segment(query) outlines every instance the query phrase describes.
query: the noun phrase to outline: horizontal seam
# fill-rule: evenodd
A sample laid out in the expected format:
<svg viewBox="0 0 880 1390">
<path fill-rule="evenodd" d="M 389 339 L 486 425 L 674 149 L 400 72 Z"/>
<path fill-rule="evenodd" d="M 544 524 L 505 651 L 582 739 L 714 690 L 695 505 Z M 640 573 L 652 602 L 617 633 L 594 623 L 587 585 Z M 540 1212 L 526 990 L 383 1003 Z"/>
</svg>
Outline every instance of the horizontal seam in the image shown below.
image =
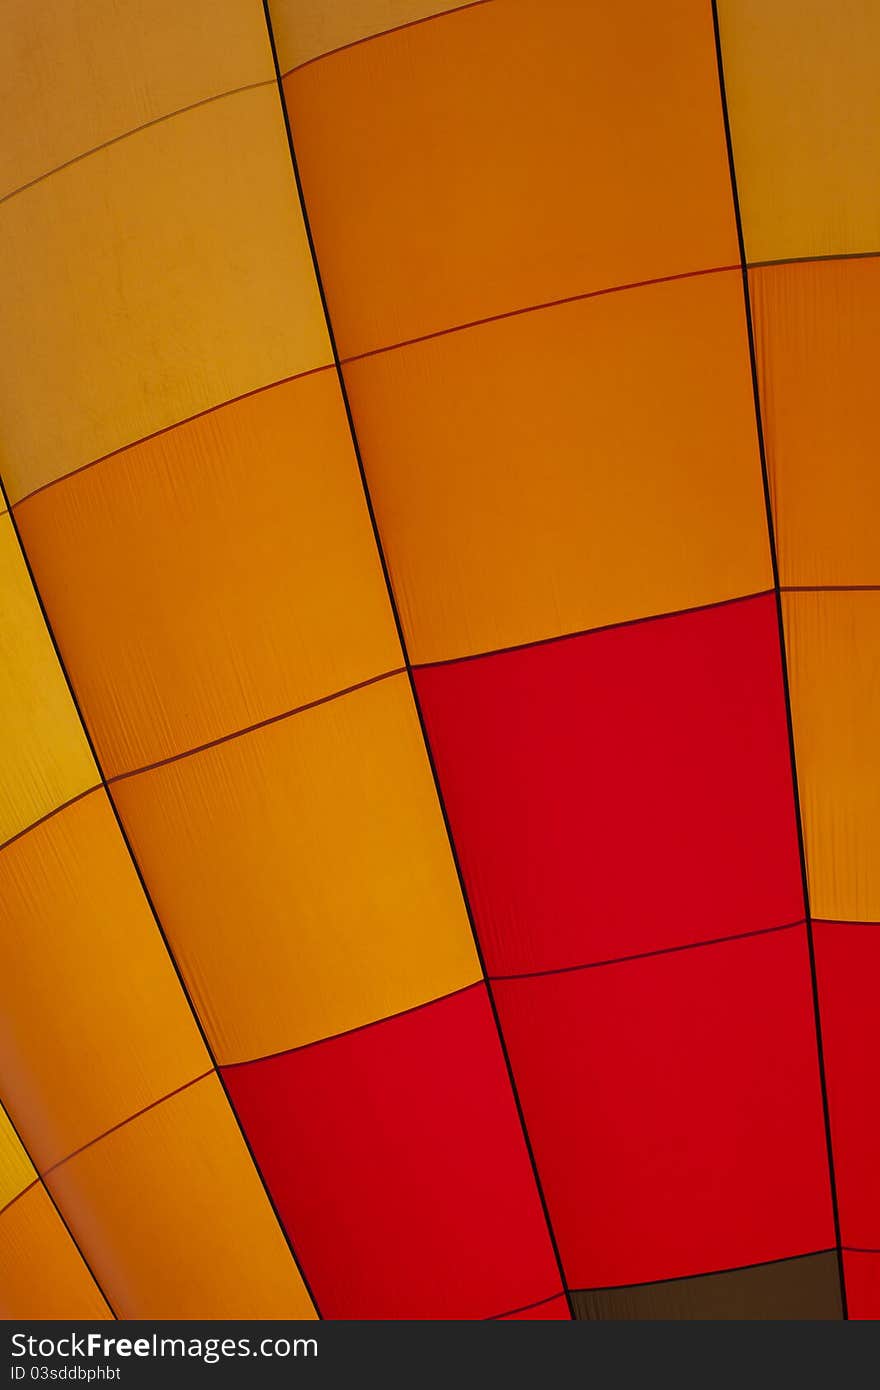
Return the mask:
<svg viewBox="0 0 880 1390">
<path fill-rule="evenodd" d="M 812 916 L 812 921 L 814 925 L 840 926 L 857 926 L 876 927 L 880 926 L 880 922 L 864 919 L 848 919 L 837 917 L 833 918 Z"/>
<path fill-rule="evenodd" d="M 552 1294 L 547 1297 L 525 1305 L 505 1311 L 499 1314 L 492 1315 L 484 1320 L 502 1320 L 530 1310 L 544 1306 L 560 1298 L 566 1298 L 566 1289 L 560 1288 L 556 1293 Z"/>
<path fill-rule="evenodd" d="M 460 324 L 418 337 L 389 344 L 341 359 L 342 366 L 469 329 L 542 310 L 634 289 L 686 279 L 741 270 L 741 264 L 713 267 L 609 287 L 522 307 L 496 315 Z M 11 510 L 15 511 L 34 497 L 100 464 L 187 424 L 266 391 L 326 371 L 335 371 L 335 364 L 331 362 L 268 383 L 215 404 L 125 444 L 33 489 L 12 503 Z"/>
<path fill-rule="evenodd" d="M 0 205 L 76 164 L 137 134 L 204 106 L 245 92 L 274 85 L 274 76 L 211 95 L 156 117 L 140 125 L 127 130 L 77 154 L 21 185 L 0 196 Z"/>
<path fill-rule="evenodd" d="M 102 789 L 103 783 L 100 782 L 86 788 L 75 796 L 58 805 L 48 812 L 23 828 L 0 845 L 0 853 L 21 838 L 92 793 Z"/>
<path fill-rule="evenodd" d="M 781 585 L 779 590 L 783 593 L 794 593 L 855 592 L 872 592 L 880 590 L 880 584 L 861 584 L 839 585 L 824 584 L 826 585 Z"/>
<path fill-rule="evenodd" d="M 805 1252 L 795 1255 L 783 1256 L 736 1266 L 706 1270 L 695 1273 L 603 1286 L 577 1287 L 569 1290 L 574 1294 L 584 1294 L 614 1292 L 706 1278 L 718 1275 L 730 1274 L 808 1259 L 821 1255 L 837 1253 L 835 1246 Z"/>
<path fill-rule="evenodd" d="M 768 597 L 775 592 L 769 588 L 686 608 L 665 611 L 550 636 L 504 647 L 424 662 L 414 662 L 413 669 L 418 671 L 482 660 L 556 644 L 602 633 L 709 611 Z"/>
<path fill-rule="evenodd" d="M 116 457 L 214 413 L 268 391 L 323 372 L 336 371 L 333 362 L 323 364 L 265 384 L 215 404 L 134 440 L 44 483 L 12 502 L 10 510 L 16 511 L 36 496 L 104 463 Z"/>
<path fill-rule="evenodd" d="M 490 974 L 487 978 L 495 982 L 524 980 L 571 973 L 624 964 L 662 956 L 735 942 L 790 930 L 805 924 L 804 917 L 794 921 L 768 928 L 758 929 L 700 941 L 696 941 L 620 957 L 599 960 L 568 966 L 509 974 Z"/>
<path fill-rule="evenodd" d="M 399 675 L 405 674 L 405 667 L 391 669 L 352 685 L 231 732 L 197 746 L 190 748 L 157 761 L 107 778 L 108 786 L 180 761 L 276 724 Z"/>
<path fill-rule="evenodd" d="M 455 6 L 451 9 L 438 11 L 411 21 L 372 33 L 312 56 L 282 73 L 281 80 L 317 63 L 353 48 L 360 47 L 399 32 L 421 26 L 431 21 L 440 20 L 489 3 L 492 0 L 470 0 L 470 3 Z"/>
<path fill-rule="evenodd" d="M 114 1133 L 124 1128 L 136 1120 L 170 1099 L 184 1092 L 201 1081 L 215 1074 L 213 1067 L 184 1083 L 116 1123 L 44 1169 L 40 1168 L 40 1176 L 44 1179 L 81 1154 Z"/>
<path fill-rule="evenodd" d="M 248 1067 L 279 1059 L 293 1054 L 298 1053 L 372 1029 L 416 1013 L 465 993 L 485 986 L 486 980 L 482 975 L 469 983 L 443 994 L 424 1000 L 419 1003 L 341 1031 L 268 1054 L 263 1054 L 237 1061 L 220 1064 L 220 1070 L 224 1073 L 244 1067 Z"/>
<path fill-rule="evenodd" d="M 830 253 L 826 255 L 810 255 L 799 257 L 790 257 L 773 260 L 747 261 L 746 265 L 747 269 L 769 268 L 782 266 L 876 258 L 880 256 L 880 250 L 872 250 L 863 252 L 843 253 Z"/>
<path fill-rule="evenodd" d="M 8 1200 L 0 1210 L 0 1218 L 25 1195 L 34 1188 L 41 1184 L 41 1177 L 38 1175 L 17 1192 L 12 1198 Z"/>
<path fill-rule="evenodd" d="M 742 273 L 739 262 L 731 265 L 715 266 L 650 278 L 642 281 L 612 285 L 563 297 L 558 299 L 531 304 L 478 319 L 461 323 L 408 339 L 342 357 L 339 361 L 343 367 L 363 360 L 483 326 L 584 301 L 654 286 L 735 271 Z"/>
</svg>

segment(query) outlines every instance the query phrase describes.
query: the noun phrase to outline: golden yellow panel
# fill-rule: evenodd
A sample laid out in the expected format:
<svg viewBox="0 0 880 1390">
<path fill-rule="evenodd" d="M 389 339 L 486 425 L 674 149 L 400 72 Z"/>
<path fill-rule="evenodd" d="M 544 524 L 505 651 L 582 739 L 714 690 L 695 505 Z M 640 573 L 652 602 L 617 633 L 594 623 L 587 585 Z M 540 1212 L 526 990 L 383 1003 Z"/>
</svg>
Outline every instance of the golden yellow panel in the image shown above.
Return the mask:
<svg viewBox="0 0 880 1390">
<path fill-rule="evenodd" d="M 525 314 L 356 361 L 344 369 L 368 478 L 413 661 L 423 662 L 465 655 L 762 591 L 772 583 L 740 275 L 735 271 L 677 280 Z"/>
<path fill-rule="evenodd" d="M 100 780 L 79 719 L 49 637 L 10 518 L 6 515 L 0 518 L 0 768 L 0 844 L 73 797 Z"/>
<path fill-rule="evenodd" d="M 253 394 L 158 435 L 33 495 L 16 508 L 17 521 L 104 771 L 109 777 L 193 748 L 400 666 L 402 658 L 335 370 L 326 370 Z"/>
<path fill-rule="evenodd" d="M 287 1319 L 314 1318 L 314 1310 L 217 1077 L 212 1075 L 165 1101 L 77 1155 L 52 1173 L 47 1182 L 84 1248 L 96 1276 L 121 1317 L 153 1319 Z"/>
<path fill-rule="evenodd" d="M 161 915 L 220 1062 L 231 1063 L 290 1048 L 358 1026 L 453 991 L 479 978 L 479 967 L 407 679 L 400 674 L 201 753 L 115 783 L 114 793 Z"/>
<path fill-rule="evenodd" d="M 209 1068 L 209 1059 L 137 878 L 104 791 L 100 788 L 0 850 L 0 929 L 4 966 L 0 979 L 0 1089 L 31 1156 L 42 1169 Z"/>
<path fill-rule="evenodd" d="M 14 1129 L 4 1110 L 0 1106 L 0 1211 L 36 1178 L 35 1170 L 22 1146 Z"/>
<path fill-rule="evenodd" d="M 113 1316 L 43 1187 L 35 1186 L 0 1215 L 0 1317 L 9 1320 L 67 1320 L 96 1321 L 109 1319 Z"/>
<path fill-rule="evenodd" d="M 880 828 L 880 592 L 787 593 L 783 596 L 796 750 L 808 868 L 812 915 L 831 920 L 880 921 L 880 857 L 877 852 Z"/>
<path fill-rule="evenodd" d="M 7 345 L 0 368 L 0 433 L 7 488 L 13 501 L 84 464 L 227 399 L 328 362 L 331 355 L 290 164 L 276 87 L 241 92 L 157 124 L 66 168 L 0 207 L 0 276 Z"/>
<path fill-rule="evenodd" d="M 749 271 L 767 459 L 773 495 L 777 545 L 782 583 L 794 585 L 841 585 L 880 583 L 880 471 L 877 442 L 880 435 L 880 392 L 877 379 L 877 339 L 880 322 L 880 258 L 795 263 Z"/>
<path fill-rule="evenodd" d="M 4 0 L 4 56 L 0 71 L 0 108 L 4 113 L 4 138 L 0 148 L 0 196 L 108 140 L 190 104 L 244 85 L 275 77 L 262 7 L 250 0 L 126 0 L 87 0 Z"/>
<path fill-rule="evenodd" d="M 872 0 L 718 0 L 725 79 L 747 255 L 750 262 L 880 250 L 880 82 L 877 77 L 880 48 L 880 7 Z"/>
<path fill-rule="evenodd" d="M 399 27 L 469 6 L 473 0 L 387 0 L 333 0 L 328 5 L 327 0 L 271 0 L 270 9 L 280 66 L 283 73 L 322 54 Z"/>
</svg>

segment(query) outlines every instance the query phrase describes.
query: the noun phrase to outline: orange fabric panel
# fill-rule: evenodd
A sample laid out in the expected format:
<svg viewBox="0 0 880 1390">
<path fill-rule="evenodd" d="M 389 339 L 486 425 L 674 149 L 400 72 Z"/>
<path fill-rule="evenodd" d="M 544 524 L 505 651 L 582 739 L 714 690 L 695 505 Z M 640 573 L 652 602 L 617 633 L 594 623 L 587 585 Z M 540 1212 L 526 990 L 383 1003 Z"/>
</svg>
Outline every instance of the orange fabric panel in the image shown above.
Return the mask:
<svg viewBox="0 0 880 1390">
<path fill-rule="evenodd" d="M 4 139 L 0 148 L 0 196 L 108 140 L 193 103 L 253 82 L 273 79 L 274 72 L 262 8 L 248 0 L 186 0 L 89 0 L 87 5 L 66 0 L 4 0 L 4 58 L 0 71 L 0 108 L 4 113 Z"/>
<path fill-rule="evenodd" d="M 21 531 L 105 772 L 109 776 L 177 754 L 400 666 L 402 659 L 335 372 L 310 375 L 228 405 L 156 437 L 42 491 L 16 508 Z"/>
<path fill-rule="evenodd" d="M 880 858 L 876 852 L 880 827 L 880 722 L 876 716 L 880 699 L 880 592 L 787 593 L 783 597 L 790 672 L 792 706 L 812 912 L 817 917 L 837 921 L 880 921 Z"/>
<path fill-rule="evenodd" d="M 42 823 L 0 852 L 0 937 L 4 944 L 4 969 L 0 977 L 0 1089 L 32 1158 L 44 1169 L 111 1126 L 206 1070 L 210 1063 L 125 848 L 105 793 L 99 789 Z"/>
<path fill-rule="evenodd" d="M 413 661 L 429 661 L 483 651 L 764 590 L 772 583 L 740 275 L 735 270 L 654 285 L 517 316 L 364 359 L 345 368 L 368 478 Z"/>
<path fill-rule="evenodd" d="M 0 1317 L 9 1320 L 69 1320 L 98 1321 L 112 1318 L 112 1314 L 46 1193 L 40 1185 L 36 1185 L 0 1214 Z"/>
<path fill-rule="evenodd" d="M 880 321 L 880 258 L 806 263 L 751 270 L 750 280 L 767 458 L 772 487 L 781 581 L 793 585 L 839 585 L 880 583 L 880 548 L 876 539 L 880 517 L 880 474 L 876 446 L 880 431 L 880 394 L 877 383 L 877 332 Z"/>
<path fill-rule="evenodd" d="M 444 15 L 468 5 L 473 0 L 335 0 L 329 5 L 326 0 L 272 0 L 270 7 L 273 28 L 281 69 L 285 72 L 297 65 L 344 46 L 377 36 L 397 27 Z"/>
<path fill-rule="evenodd" d="M 717 0 L 725 79 L 747 256 L 751 262 L 880 250 L 880 84 L 877 79 L 877 56 L 880 51 L 880 6 L 871 0 Z"/>
<path fill-rule="evenodd" d="M 479 968 L 407 679 L 400 674 L 222 745 L 114 784 L 115 795 L 160 913 L 220 1063 L 236 1062 L 308 1043 L 443 995 L 479 978 Z"/>
<path fill-rule="evenodd" d="M 163 1102 L 75 1156 L 51 1174 L 48 1181 L 118 1314 L 126 1318 L 293 1319 L 314 1317 L 312 1306 L 216 1075 L 212 1075 Z"/>
<path fill-rule="evenodd" d="M 219 403 L 331 361 L 330 346 L 292 174 L 277 88 L 273 85 L 225 97 L 145 129 L 69 166 L 0 206 L 0 280 L 7 342 L 29 347 L 6 353 L 0 378 L 0 437 L 7 490 L 13 502 L 49 481 Z"/>
<path fill-rule="evenodd" d="M 353 47 L 292 73 L 284 83 L 306 198 L 340 352 L 349 355 L 487 316 L 583 292 L 738 261 L 710 8 L 700 0 L 578 5 L 566 0 L 509 0 L 469 8 Z"/>
</svg>

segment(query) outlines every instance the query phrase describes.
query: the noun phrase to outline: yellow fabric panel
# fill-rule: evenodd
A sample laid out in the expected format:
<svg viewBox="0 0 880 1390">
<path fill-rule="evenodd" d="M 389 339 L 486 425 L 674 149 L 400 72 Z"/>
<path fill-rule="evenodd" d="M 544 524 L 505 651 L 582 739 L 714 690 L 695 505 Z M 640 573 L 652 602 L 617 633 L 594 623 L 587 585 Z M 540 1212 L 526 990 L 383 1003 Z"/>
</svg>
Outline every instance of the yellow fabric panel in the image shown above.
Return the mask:
<svg viewBox="0 0 880 1390">
<path fill-rule="evenodd" d="M 0 844 L 100 780 L 99 776 L 50 640 L 9 515 L 0 518 L 0 767 Z"/>
<path fill-rule="evenodd" d="M 329 361 L 331 354 L 292 175 L 276 88 L 260 88 L 219 100 L 153 126 L 55 174 L 0 207 L 0 258 L 7 343 L 11 343 L 0 373 L 0 431 L 7 487 L 12 501 L 90 461 L 221 402 Z"/>
<path fill-rule="evenodd" d="M 856 259 L 767 267 L 750 271 L 750 279 L 765 439 L 774 503 L 776 534 L 782 583 L 794 585 L 839 585 L 880 583 L 880 549 L 877 538 L 880 521 L 880 471 L 876 452 L 880 431 L 880 392 L 877 381 L 877 334 L 880 321 L 880 259 Z"/>
<path fill-rule="evenodd" d="M 468 6 L 473 0 L 383 0 L 334 0 L 329 4 L 324 0 L 271 0 L 270 9 L 279 61 L 282 72 L 336 49 L 417 21 Z"/>
<path fill-rule="evenodd" d="M 315 1313 L 216 1075 L 212 1075 L 165 1101 L 80 1153 L 52 1173 L 47 1182 L 86 1252 L 97 1277 L 121 1318 L 289 1319 L 312 1318 Z"/>
<path fill-rule="evenodd" d="M 97 1321 L 110 1319 L 112 1314 L 42 1186 L 35 1186 L 0 1216 L 0 1317 L 9 1320 L 68 1320 Z"/>
<path fill-rule="evenodd" d="M 880 6 L 870 0 L 719 0 L 718 6 L 726 89 L 747 255 L 750 262 L 880 250 L 880 85 L 877 66 L 880 49 Z"/>
<path fill-rule="evenodd" d="M 36 1178 L 36 1173 L 18 1138 L 14 1128 L 4 1111 L 0 1106 L 0 1211 Z"/>
<path fill-rule="evenodd" d="M 69 667 L 104 770 L 108 777 L 198 746 L 400 666 L 402 658 L 335 372 L 327 370 L 248 397 L 160 435 L 38 493 L 17 508 L 18 520 L 53 625 L 64 645 Z"/>
<path fill-rule="evenodd" d="M 0 978 L 0 1088 L 33 1159 L 42 1169 L 207 1069 L 211 1065 L 136 876 L 103 789 L 96 790 L 0 851 L 0 938 L 3 942 L 4 969 Z"/>
<path fill-rule="evenodd" d="M 368 477 L 413 660 L 420 662 L 460 656 L 763 590 L 772 584 L 740 275 L 734 271 L 659 284 L 521 315 L 351 363 L 346 376 Z"/>
<path fill-rule="evenodd" d="M 783 596 L 796 747 L 812 910 L 815 917 L 833 920 L 880 921 L 880 858 L 876 852 L 880 830 L 880 665 L 880 592 L 787 593 Z"/>
<path fill-rule="evenodd" d="M 368 1022 L 452 991 L 479 978 L 479 968 L 407 679 L 401 674 L 191 757 L 117 783 L 114 791 L 160 913 L 221 1064 L 291 1048 Z"/>
<path fill-rule="evenodd" d="M 589 291 L 738 261 L 710 8 L 703 0 L 630 0 L 615 4 L 575 4 L 568 0 L 503 0 L 391 33 L 380 42 L 360 44 L 294 71 L 284 82 L 306 198 L 340 352 L 344 357 L 503 312 Z"/>
<path fill-rule="evenodd" d="M 0 147 L 0 196 L 108 140 L 190 104 L 245 85 L 275 77 L 262 7 L 247 0 L 185 0 L 88 0 L 88 5 L 67 0 L 5 0 L 3 12 L 5 55 L 0 70 L 0 108 L 4 113 L 4 139 Z"/>
</svg>

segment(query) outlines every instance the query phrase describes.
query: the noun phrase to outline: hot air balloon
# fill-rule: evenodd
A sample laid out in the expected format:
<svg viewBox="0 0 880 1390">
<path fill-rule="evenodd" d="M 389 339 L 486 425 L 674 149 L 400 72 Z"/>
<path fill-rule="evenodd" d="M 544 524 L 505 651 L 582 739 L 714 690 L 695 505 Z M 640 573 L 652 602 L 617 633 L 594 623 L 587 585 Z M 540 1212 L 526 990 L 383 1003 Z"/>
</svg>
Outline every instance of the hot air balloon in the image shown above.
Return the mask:
<svg viewBox="0 0 880 1390">
<path fill-rule="evenodd" d="M 880 10 L 866 0 L 476 0 L 268 0 L 5 0 L 0 255 L 5 329 L 0 368 L 0 995 L 0 1311 L 12 1319 L 831 1319 L 880 1315 L 879 1123 L 880 823 L 880 480 L 874 359 L 880 308 L 880 105 L 875 70 Z"/>
</svg>

